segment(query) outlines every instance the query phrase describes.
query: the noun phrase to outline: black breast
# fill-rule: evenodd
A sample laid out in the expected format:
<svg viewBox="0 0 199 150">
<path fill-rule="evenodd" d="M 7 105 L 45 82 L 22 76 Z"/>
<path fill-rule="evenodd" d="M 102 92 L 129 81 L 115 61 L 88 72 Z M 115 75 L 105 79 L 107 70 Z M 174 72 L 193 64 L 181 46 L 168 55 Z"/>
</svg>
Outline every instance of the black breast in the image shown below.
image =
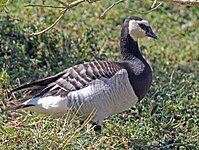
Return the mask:
<svg viewBox="0 0 199 150">
<path fill-rule="evenodd" d="M 133 88 L 135 93 L 139 99 L 140 100 L 145 96 L 149 89 L 151 85 L 152 81 L 152 72 L 150 67 L 146 61 L 143 62 L 143 59 L 142 61 L 139 59 L 135 57 L 132 57 L 131 60 L 121 62 L 121 63 L 117 65 L 119 65 L 125 69 L 127 70 L 128 74 L 129 80 Z"/>
</svg>

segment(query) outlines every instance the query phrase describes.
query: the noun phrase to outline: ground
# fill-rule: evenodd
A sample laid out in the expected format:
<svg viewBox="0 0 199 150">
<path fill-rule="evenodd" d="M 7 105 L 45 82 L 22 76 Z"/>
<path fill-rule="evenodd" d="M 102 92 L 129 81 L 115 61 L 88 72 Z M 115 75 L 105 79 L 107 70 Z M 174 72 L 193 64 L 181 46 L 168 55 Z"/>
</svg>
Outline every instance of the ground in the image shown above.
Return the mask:
<svg viewBox="0 0 199 150">
<path fill-rule="evenodd" d="M 22 92 L 13 94 L 9 94 L 9 90 L 22 84 L 44 77 L 54 74 L 70 66 L 87 61 L 96 60 L 111 60 L 120 61 L 119 44 L 119 37 L 122 23 L 125 18 L 130 15 L 137 15 L 149 20 L 151 27 L 158 36 L 159 40 L 143 39 L 139 41 L 140 48 L 143 54 L 150 64 L 153 69 L 153 83 L 146 97 L 142 100 L 134 107 L 125 112 L 106 118 L 102 132 L 100 135 L 94 133 L 93 129 L 87 125 L 82 129 L 78 121 L 67 119 L 67 115 L 62 118 L 55 118 L 51 116 L 43 116 L 39 114 L 25 111 L 5 112 L 1 112 L 0 117 L 0 149 L 63 149 L 134 149 L 138 150 L 153 149 L 178 149 L 182 150 L 186 149 L 195 150 L 199 149 L 199 42 L 199 12 L 196 6 L 191 7 L 164 3 L 161 7 L 150 13 L 142 13 L 150 9 L 151 1 L 128 1 L 123 4 L 119 4 L 109 11 L 103 19 L 99 19 L 100 14 L 114 1 L 89 4 L 84 3 L 66 13 L 62 20 L 51 30 L 41 35 L 32 37 L 28 35 L 33 32 L 40 31 L 51 24 L 61 13 L 60 9 L 29 7 L 24 7 L 29 1 L 28 0 L 21 2 L 12 2 L 6 7 L 1 7 L 0 30 L 0 64 L 1 68 L 0 73 L 0 107 L 3 109 L 12 104 L 24 100 L 26 95 Z M 56 2 L 47 1 L 52 5 Z M 40 3 L 39 0 L 35 3 Z"/>
</svg>

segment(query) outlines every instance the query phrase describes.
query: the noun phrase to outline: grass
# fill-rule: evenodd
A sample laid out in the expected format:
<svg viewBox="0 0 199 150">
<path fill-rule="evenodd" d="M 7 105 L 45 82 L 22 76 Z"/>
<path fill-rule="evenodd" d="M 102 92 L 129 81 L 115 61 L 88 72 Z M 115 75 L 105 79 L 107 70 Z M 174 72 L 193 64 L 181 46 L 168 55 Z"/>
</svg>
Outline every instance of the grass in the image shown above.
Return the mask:
<svg viewBox="0 0 199 150">
<path fill-rule="evenodd" d="M 155 149 L 168 150 L 166 149 L 195 150 L 199 149 L 199 80 L 198 76 L 199 68 L 199 55 L 198 46 L 199 36 L 198 19 L 199 13 L 197 7 L 190 7 L 168 4 L 164 4 L 157 10 L 149 14 L 141 14 L 136 12 L 149 10 L 150 2 L 134 1 L 116 6 L 106 14 L 103 20 L 97 18 L 111 2 L 101 2 L 97 4 L 83 4 L 67 13 L 66 15 L 56 27 L 42 35 L 31 37 L 28 35 L 33 32 L 39 31 L 48 26 L 59 16 L 60 10 L 49 9 L 45 8 L 23 8 L 26 2 L 13 2 L 5 8 L 1 7 L 0 30 L 0 64 L 1 68 L 0 73 L 0 107 L 4 108 L 12 103 L 16 103 L 25 99 L 25 95 L 21 92 L 12 95 L 8 94 L 9 90 L 21 84 L 54 74 L 70 66 L 87 61 L 96 60 L 120 60 L 119 49 L 119 35 L 123 19 L 130 15 L 138 15 L 149 20 L 152 27 L 160 39 L 156 41 L 148 39 L 144 39 L 139 42 L 142 53 L 150 63 L 153 69 L 153 83 L 151 88 L 146 97 L 138 103 L 135 108 L 130 109 L 123 113 L 108 117 L 104 122 L 104 127 L 101 135 L 96 135 L 88 125 L 83 130 L 79 131 L 81 126 L 77 120 L 68 120 L 66 116 L 62 118 L 55 118 L 25 111 L 7 112 L 1 112 L 0 119 L 0 149 L 78 149 L 137 149 L 135 150 Z"/>
</svg>

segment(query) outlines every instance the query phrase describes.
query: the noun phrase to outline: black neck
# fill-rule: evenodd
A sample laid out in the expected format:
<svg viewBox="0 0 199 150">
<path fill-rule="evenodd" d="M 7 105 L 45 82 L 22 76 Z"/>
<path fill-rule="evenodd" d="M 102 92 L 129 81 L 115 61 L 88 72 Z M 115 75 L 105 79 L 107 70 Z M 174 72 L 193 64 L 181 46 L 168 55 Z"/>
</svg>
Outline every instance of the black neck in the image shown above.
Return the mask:
<svg viewBox="0 0 199 150">
<path fill-rule="evenodd" d="M 129 34 L 128 28 L 127 27 L 123 27 L 122 31 L 121 32 L 120 40 L 120 44 L 122 59 L 125 60 L 129 60 L 133 57 L 131 56 L 134 56 L 140 59 L 144 59 L 143 58 L 140 52 L 137 41 L 136 41 L 133 39 L 132 38 Z"/>
</svg>

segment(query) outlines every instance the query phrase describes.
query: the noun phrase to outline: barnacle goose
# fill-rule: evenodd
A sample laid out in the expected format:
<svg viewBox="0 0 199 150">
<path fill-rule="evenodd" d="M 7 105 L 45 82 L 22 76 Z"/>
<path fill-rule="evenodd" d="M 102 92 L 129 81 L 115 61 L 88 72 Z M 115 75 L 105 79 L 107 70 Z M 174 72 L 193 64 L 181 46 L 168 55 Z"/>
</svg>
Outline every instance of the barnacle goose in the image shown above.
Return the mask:
<svg viewBox="0 0 199 150">
<path fill-rule="evenodd" d="M 102 122 L 105 117 L 124 111 L 135 105 L 137 101 L 141 100 L 146 94 L 150 87 L 152 80 L 152 72 L 148 64 L 141 54 L 137 42 L 138 39 L 146 36 L 156 39 L 158 38 L 153 32 L 147 20 L 134 16 L 129 16 L 124 22 L 122 27 L 120 41 L 120 45 L 122 58 L 122 62 L 104 61 L 98 61 L 88 62 L 71 67 L 53 76 L 39 80 L 38 81 L 23 85 L 17 88 L 12 90 L 12 92 L 24 89 L 27 89 L 32 97 L 21 104 L 7 109 L 10 110 L 23 109 L 50 115 L 60 116 L 66 113 L 78 110 L 77 115 L 82 121 L 91 113 L 94 108 L 97 111 L 91 121 L 98 125 L 96 129 L 97 130 L 101 131 Z"/>
</svg>

